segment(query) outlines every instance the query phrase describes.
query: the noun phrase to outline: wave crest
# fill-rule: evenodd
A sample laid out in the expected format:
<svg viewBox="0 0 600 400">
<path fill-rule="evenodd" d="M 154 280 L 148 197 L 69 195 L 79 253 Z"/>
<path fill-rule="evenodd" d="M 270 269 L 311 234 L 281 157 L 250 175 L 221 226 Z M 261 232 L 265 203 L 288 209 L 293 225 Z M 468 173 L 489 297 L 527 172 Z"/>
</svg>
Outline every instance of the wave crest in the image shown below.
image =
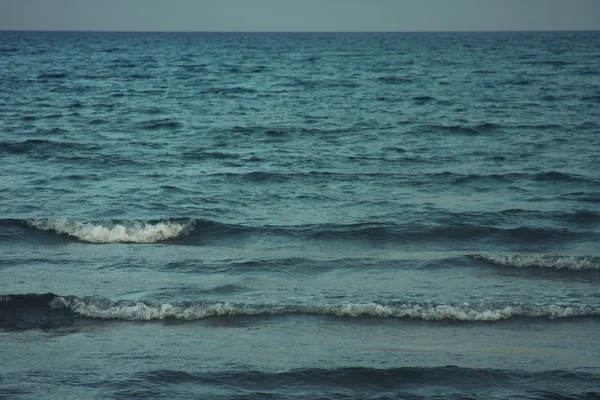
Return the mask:
<svg viewBox="0 0 600 400">
<path fill-rule="evenodd" d="M 526 255 L 522 254 L 508 255 L 489 255 L 480 254 L 472 256 L 476 259 L 481 259 L 496 265 L 504 266 L 508 267 L 525 268 L 535 267 L 540 268 L 548 268 L 572 270 L 600 270 L 600 258 L 589 256 L 571 256 L 549 255 Z"/>
<path fill-rule="evenodd" d="M 250 304 L 221 302 L 175 303 L 154 303 L 142 301 L 135 302 L 127 301 L 112 301 L 104 299 L 69 297 L 56 297 L 51 303 L 52 308 L 67 308 L 80 316 L 101 319 L 134 320 L 143 321 L 173 319 L 195 320 L 219 316 L 289 315 L 293 314 L 312 315 L 324 315 L 344 317 L 388 317 L 420 319 L 430 321 L 478 321 L 490 322 L 517 317 L 529 317 L 562 318 L 600 316 L 600 309 L 589 306 L 579 306 L 520 304 L 507 305 L 499 307 L 475 307 L 468 304 L 458 305 L 441 305 L 406 303 L 388 305 L 375 303 L 315 304 L 299 304 L 295 305 L 275 304 Z"/>
<path fill-rule="evenodd" d="M 126 223 L 102 222 L 81 222 L 64 219 L 43 219 L 41 220 L 27 220 L 26 223 L 30 226 L 37 229 L 54 232 L 71 236 L 83 241 L 91 243 L 154 243 L 179 237 L 185 234 L 192 228 L 194 224 L 193 220 L 183 221 L 162 221 L 154 222 L 130 221 Z"/>
</svg>

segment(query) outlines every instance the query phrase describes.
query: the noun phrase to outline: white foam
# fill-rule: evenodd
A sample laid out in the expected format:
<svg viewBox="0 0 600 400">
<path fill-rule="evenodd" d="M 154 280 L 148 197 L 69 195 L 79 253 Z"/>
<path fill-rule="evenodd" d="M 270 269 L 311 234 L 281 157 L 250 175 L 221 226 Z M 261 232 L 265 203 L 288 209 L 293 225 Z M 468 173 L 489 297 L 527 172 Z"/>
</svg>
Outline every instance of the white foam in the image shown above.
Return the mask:
<svg viewBox="0 0 600 400">
<path fill-rule="evenodd" d="M 194 221 L 178 222 L 173 221 L 152 223 L 133 221 L 126 223 L 115 224 L 109 223 L 85 223 L 64 219 L 46 219 L 42 220 L 28 220 L 27 223 L 31 226 L 42 230 L 53 231 L 60 234 L 65 234 L 90 243 L 154 243 L 182 236 L 192 227 Z"/>
<path fill-rule="evenodd" d="M 53 302 L 52 307 L 65 307 L 82 316 L 93 318 L 105 319 L 138 320 L 142 321 L 171 319 L 194 320 L 203 319 L 208 317 L 228 315 L 244 315 L 275 314 L 281 312 L 275 307 L 258 307 L 250 305 L 236 305 L 228 303 L 216 303 L 181 305 L 174 305 L 167 303 L 154 305 L 141 302 L 114 302 L 90 299 L 81 299 L 74 297 L 58 297 Z"/>
<path fill-rule="evenodd" d="M 145 321 L 170 319 L 195 320 L 218 316 L 280 315 L 293 314 L 328 315 L 354 317 L 365 316 L 411 318 L 427 320 L 474 321 L 496 321 L 520 316 L 530 317 L 562 318 L 588 316 L 600 316 L 600 309 L 587 306 L 574 307 L 557 305 L 509 305 L 501 308 L 477 309 L 467 304 L 461 306 L 405 304 L 391 306 L 372 303 L 323 304 L 305 305 L 268 305 L 238 304 L 223 302 L 174 305 L 170 303 L 154 304 L 143 302 L 117 302 L 93 299 L 82 299 L 75 297 L 59 297 L 53 301 L 53 307 L 67 307 L 79 315 L 86 317 L 104 319 L 137 320 Z"/>
<path fill-rule="evenodd" d="M 529 305 L 511 305 L 500 308 L 482 309 L 476 309 L 466 305 L 461 306 L 445 305 L 422 305 L 408 304 L 397 306 L 384 306 L 371 303 L 369 304 L 348 304 L 338 310 L 337 315 L 352 316 L 368 315 L 386 317 L 390 316 L 397 317 L 408 317 L 417 319 L 430 320 L 475 321 L 496 321 L 520 316 L 531 317 L 564 318 L 582 316 L 595 316 L 600 315 L 600 310 L 587 307 L 573 307 L 554 305 L 543 306 Z"/>
<path fill-rule="evenodd" d="M 576 270 L 587 270 L 600 269 L 600 259 L 596 257 L 586 256 L 577 256 L 540 255 L 518 254 L 513 255 L 474 255 L 475 258 L 483 259 L 498 265 L 520 268 L 535 267 Z"/>
</svg>

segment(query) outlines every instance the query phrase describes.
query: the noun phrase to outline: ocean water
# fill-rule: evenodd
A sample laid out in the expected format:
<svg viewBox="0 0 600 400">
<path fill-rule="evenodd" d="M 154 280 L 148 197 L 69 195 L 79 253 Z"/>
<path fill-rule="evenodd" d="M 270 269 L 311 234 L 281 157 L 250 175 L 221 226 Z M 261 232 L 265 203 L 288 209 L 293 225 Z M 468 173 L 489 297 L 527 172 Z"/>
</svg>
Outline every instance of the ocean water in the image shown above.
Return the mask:
<svg viewBox="0 0 600 400">
<path fill-rule="evenodd" d="M 592 399 L 600 397 L 600 32 L 323 34 L 89 33 L 1 32 L 0 43 L 0 398 L 5 399 L 392 399 L 505 399 Z"/>
</svg>

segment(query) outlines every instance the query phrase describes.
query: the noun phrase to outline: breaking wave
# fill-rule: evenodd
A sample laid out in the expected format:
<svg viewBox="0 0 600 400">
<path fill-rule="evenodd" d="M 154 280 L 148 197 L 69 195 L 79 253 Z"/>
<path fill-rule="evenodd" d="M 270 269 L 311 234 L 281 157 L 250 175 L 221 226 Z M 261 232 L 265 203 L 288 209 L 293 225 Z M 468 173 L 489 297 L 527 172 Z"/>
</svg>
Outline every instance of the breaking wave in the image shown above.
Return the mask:
<svg viewBox="0 0 600 400">
<path fill-rule="evenodd" d="M 99 223 L 85 222 L 79 222 L 66 219 L 43 219 L 39 220 L 27 220 L 26 223 L 31 227 L 45 231 L 51 231 L 61 234 L 67 235 L 89 243 L 154 243 L 180 237 L 190 230 L 193 226 L 193 220 L 181 221 L 164 221 L 152 222 L 130 221 L 126 223 L 98 222 Z"/>
<path fill-rule="evenodd" d="M 567 318 L 600 318 L 600 306 L 587 304 L 553 304 L 493 302 L 450 304 L 427 302 L 333 302 L 247 303 L 206 300 L 188 301 L 138 300 L 115 300 L 99 297 L 60 296 L 50 293 L 45 294 L 17 294 L 0 296 L 0 330 L 46 329 L 71 325 L 78 321 L 82 324 L 86 319 L 126 321 L 155 321 L 170 320 L 195 321 L 215 317 L 253 317 L 305 315 L 350 318 L 390 318 L 453 322 L 457 323 L 468 322 L 490 323 L 517 318 L 544 318 L 549 320 Z"/>
<path fill-rule="evenodd" d="M 548 268 L 572 270 L 600 270 L 600 257 L 586 256 L 572 256 L 550 255 L 521 254 L 507 255 L 492 255 L 478 254 L 473 256 L 474 259 L 481 259 L 496 265 L 519 268 Z"/>
<path fill-rule="evenodd" d="M 441 240 L 464 241 L 477 241 L 491 238 L 507 243 L 525 243 L 536 244 L 583 237 L 588 238 L 598 236 L 594 231 L 573 231 L 565 229 L 538 228 L 525 226 L 506 228 L 491 226 L 491 221 L 481 221 L 476 224 L 462 223 L 457 219 L 449 222 L 441 221 L 434 225 L 428 225 L 414 222 L 403 224 L 398 224 L 387 222 L 364 222 L 348 224 L 257 225 L 230 224 L 199 218 L 152 220 L 106 220 L 83 222 L 62 218 L 23 219 L 0 219 L 0 241 L 4 238 L 17 237 L 26 240 L 34 238 L 38 239 L 41 233 L 46 232 L 57 235 L 55 239 L 73 238 L 85 242 L 98 244 L 107 243 L 154 243 L 175 240 L 180 244 L 197 245 L 222 238 L 252 236 L 256 237 L 273 236 L 300 238 L 311 240 L 340 240 L 394 243 L 434 242 Z"/>
<path fill-rule="evenodd" d="M 72 297 L 57 297 L 51 304 L 55 307 L 67 307 L 80 316 L 105 319 L 140 320 L 145 321 L 170 319 L 195 320 L 218 316 L 282 315 L 289 314 L 324 315 L 347 317 L 359 317 L 363 316 L 409 318 L 431 321 L 447 320 L 452 321 L 496 321 L 516 317 L 534 317 L 561 318 L 591 316 L 600 316 L 600 309 L 591 307 L 575 307 L 555 305 L 508 305 L 497 308 L 482 308 L 464 304 L 459 306 L 451 305 L 412 304 L 408 303 L 389 305 L 374 303 L 314 304 L 283 305 L 279 304 L 241 304 L 221 302 L 187 303 L 172 303 L 125 302 Z"/>
<path fill-rule="evenodd" d="M 145 321 L 175 319 L 189 321 L 221 316 L 313 315 L 345 317 L 390 317 L 419 319 L 429 321 L 498 321 L 515 317 L 546 318 L 593 317 L 600 316 L 600 308 L 588 305 L 579 305 L 507 303 L 447 304 L 404 302 L 379 303 L 375 302 L 353 303 L 266 303 L 260 304 L 208 301 L 163 302 L 143 300 L 138 301 L 122 300 L 113 300 L 95 297 L 60 296 L 49 293 L 42 294 L 8 295 L 0 296 L 0 311 L 16 311 L 25 309 L 34 310 L 68 310 L 76 316 L 81 317 L 110 320 Z"/>
</svg>

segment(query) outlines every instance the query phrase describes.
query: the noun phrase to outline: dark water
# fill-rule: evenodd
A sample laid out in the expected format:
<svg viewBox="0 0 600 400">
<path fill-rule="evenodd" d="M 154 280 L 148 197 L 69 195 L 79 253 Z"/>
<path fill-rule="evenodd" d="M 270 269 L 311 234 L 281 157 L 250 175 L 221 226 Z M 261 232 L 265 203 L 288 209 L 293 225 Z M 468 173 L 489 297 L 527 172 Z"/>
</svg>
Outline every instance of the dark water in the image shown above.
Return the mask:
<svg viewBox="0 0 600 400">
<path fill-rule="evenodd" d="M 271 398 L 420 399 L 445 398 L 593 399 L 600 394 L 600 33 L 324 34 L 183 34 L 1 33 L 0 41 L 0 399 Z"/>
</svg>

